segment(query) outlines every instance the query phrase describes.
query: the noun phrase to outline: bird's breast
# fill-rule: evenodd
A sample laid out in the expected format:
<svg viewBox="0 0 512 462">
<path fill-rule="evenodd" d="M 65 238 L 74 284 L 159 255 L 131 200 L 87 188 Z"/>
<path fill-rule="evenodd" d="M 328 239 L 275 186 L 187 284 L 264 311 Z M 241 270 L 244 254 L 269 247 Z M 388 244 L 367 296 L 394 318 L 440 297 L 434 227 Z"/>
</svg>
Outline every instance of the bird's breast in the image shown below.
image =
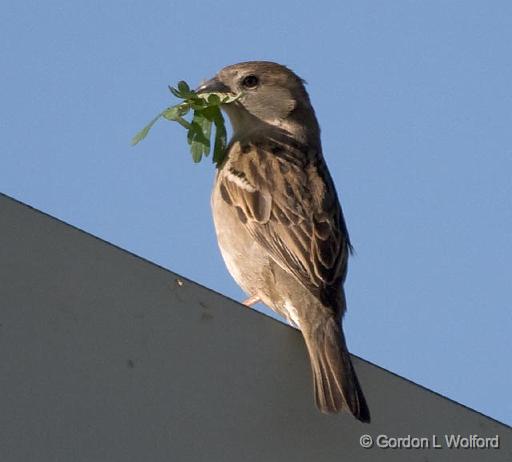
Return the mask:
<svg viewBox="0 0 512 462">
<path fill-rule="evenodd" d="M 217 178 L 211 197 L 212 214 L 218 243 L 223 259 L 230 274 L 246 293 L 253 295 L 258 291 L 263 284 L 262 280 L 266 277 L 265 273 L 269 271 L 269 257 L 250 234 L 239 218 L 235 207 L 226 203 L 221 194 L 219 182 Z"/>
</svg>

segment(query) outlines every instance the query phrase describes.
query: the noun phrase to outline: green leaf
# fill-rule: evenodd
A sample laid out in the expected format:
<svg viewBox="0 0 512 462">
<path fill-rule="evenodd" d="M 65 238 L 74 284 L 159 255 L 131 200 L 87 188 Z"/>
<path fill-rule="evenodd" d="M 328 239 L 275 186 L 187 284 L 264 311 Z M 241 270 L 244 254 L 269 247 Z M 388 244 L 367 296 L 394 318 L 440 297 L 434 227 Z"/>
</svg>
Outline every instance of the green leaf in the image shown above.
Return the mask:
<svg viewBox="0 0 512 462">
<path fill-rule="evenodd" d="M 176 121 L 180 116 L 181 118 L 182 114 L 180 110 L 180 105 L 176 106 L 174 106 L 167 109 L 163 111 L 162 116 L 166 119 L 172 121 Z"/>
<path fill-rule="evenodd" d="M 206 118 L 211 121 L 214 121 L 215 118 L 218 117 L 219 108 L 216 106 L 208 106 L 201 110 L 201 112 L 205 118 Z"/>
<path fill-rule="evenodd" d="M 219 95 L 214 93 L 213 93 L 209 95 L 208 98 L 207 102 L 209 106 L 217 106 L 221 104 L 221 99 Z"/>
<path fill-rule="evenodd" d="M 202 127 L 203 117 L 197 112 L 195 112 L 191 123 L 187 137 L 189 144 L 193 141 L 205 144 L 209 142 L 206 138 L 203 133 Z"/>
<path fill-rule="evenodd" d="M 192 156 L 192 158 L 195 163 L 199 163 L 201 161 L 203 152 L 203 148 L 202 144 L 194 141 L 193 143 L 192 141 L 190 148 Z"/>
<path fill-rule="evenodd" d="M 185 99 L 193 99 L 196 95 L 194 91 L 190 89 L 189 85 L 184 81 L 180 81 L 177 85 L 177 88 L 169 86 L 168 87 L 171 93 L 178 98 Z"/>
<path fill-rule="evenodd" d="M 146 137 L 149 131 L 157 121 L 162 115 L 162 113 L 160 113 L 154 118 L 141 130 L 132 138 L 131 142 L 132 146 L 136 145 L 137 144 Z"/>
<path fill-rule="evenodd" d="M 194 162 L 199 162 L 201 159 L 203 154 L 207 155 L 210 150 L 210 143 L 211 121 L 208 120 L 201 111 L 195 111 L 188 134 L 187 138 L 191 151 Z"/>
<path fill-rule="evenodd" d="M 203 99 L 196 98 L 198 99 L 194 99 L 188 100 L 191 107 L 195 110 L 200 110 L 206 107 L 207 107 L 207 102 Z"/>
<path fill-rule="evenodd" d="M 203 148 L 203 155 L 208 156 L 210 152 L 211 144 L 211 135 L 212 121 L 205 117 L 203 117 L 202 122 L 202 129 L 205 141 L 206 139 L 208 143 L 204 143 Z"/>
<path fill-rule="evenodd" d="M 186 95 L 190 93 L 191 93 L 191 91 L 189 85 L 184 81 L 179 81 L 177 85 L 178 90 L 182 95 Z"/>
<path fill-rule="evenodd" d="M 217 106 L 217 113 L 216 113 L 213 121 L 216 129 L 214 145 L 214 151 L 212 160 L 216 165 L 218 169 L 223 162 L 227 153 L 226 154 L 227 138 L 227 134 L 222 114 Z"/>
<path fill-rule="evenodd" d="M 168 88 L 173 95 L 178 98 L 181 98 L 181 94 L 180 93 L 176 88 L 169 86 L 168 87 Z"/>
</svg>

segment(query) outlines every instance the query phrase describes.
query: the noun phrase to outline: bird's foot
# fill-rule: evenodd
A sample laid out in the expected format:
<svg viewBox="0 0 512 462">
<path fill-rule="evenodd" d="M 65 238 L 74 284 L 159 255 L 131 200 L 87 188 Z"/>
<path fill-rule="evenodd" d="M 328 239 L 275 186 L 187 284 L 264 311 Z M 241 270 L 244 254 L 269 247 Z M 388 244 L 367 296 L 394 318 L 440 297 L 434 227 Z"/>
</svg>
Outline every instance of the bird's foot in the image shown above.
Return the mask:
<svg viewBox="0 0 512 462">
<path fill-rule="evenodd" d="M 260 301 L 260 300 L 259 296 L 253 295 L 242 302 L 245 306 L 250 307 L 256 303 Z"/>
</svg>

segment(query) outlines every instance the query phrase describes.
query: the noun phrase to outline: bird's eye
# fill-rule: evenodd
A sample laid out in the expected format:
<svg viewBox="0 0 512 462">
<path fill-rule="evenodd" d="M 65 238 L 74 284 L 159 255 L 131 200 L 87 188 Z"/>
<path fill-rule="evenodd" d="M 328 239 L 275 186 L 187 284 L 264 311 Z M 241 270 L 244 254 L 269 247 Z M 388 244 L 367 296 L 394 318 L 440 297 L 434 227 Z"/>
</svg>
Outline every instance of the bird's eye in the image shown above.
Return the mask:
<svg viewBox="0 0 512 462">
<path fill-rule="evenodd" d="M 243 78 L 242 82 L 242 86 L 249 89 L 254 88 L 258 85 L 259 81 L 258 77 L 254 75 L 250 74 Z"/>
</svg>

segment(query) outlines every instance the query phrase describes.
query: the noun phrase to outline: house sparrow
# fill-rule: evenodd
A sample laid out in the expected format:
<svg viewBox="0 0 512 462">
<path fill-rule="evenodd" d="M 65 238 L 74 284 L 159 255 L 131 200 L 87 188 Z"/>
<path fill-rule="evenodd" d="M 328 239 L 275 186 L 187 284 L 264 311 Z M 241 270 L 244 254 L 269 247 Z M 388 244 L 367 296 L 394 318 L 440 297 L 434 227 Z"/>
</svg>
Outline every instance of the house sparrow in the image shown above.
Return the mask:
<svg viewBox="0 0 512 462">
<path fill-rule="evenodd" d="M 254 61 L 228 66 L 198 88 L 197 92 L 223 92 L 242 95 L 237 101 L 222 107 L 229 116 L 233 131 L 226 158 L 218 170 L 212 196 L 212 210 L 219 246 L 229 272 L 249 297 L 246 304 L 261 301 L 295 325 L 301 330 L 309 353 L 314 381 L 314 390 L 317 407 L 324 413 L 335 413 L 345 409 L 364 422 L 370 422 L 370 414 L 347 349 L 341 324 L 346 305 L 343 288 L 351 245 L 336 191 L 322 154 L 319 125 L 302 80 L 285 66 L 270 62 Z"/>
</svg>

